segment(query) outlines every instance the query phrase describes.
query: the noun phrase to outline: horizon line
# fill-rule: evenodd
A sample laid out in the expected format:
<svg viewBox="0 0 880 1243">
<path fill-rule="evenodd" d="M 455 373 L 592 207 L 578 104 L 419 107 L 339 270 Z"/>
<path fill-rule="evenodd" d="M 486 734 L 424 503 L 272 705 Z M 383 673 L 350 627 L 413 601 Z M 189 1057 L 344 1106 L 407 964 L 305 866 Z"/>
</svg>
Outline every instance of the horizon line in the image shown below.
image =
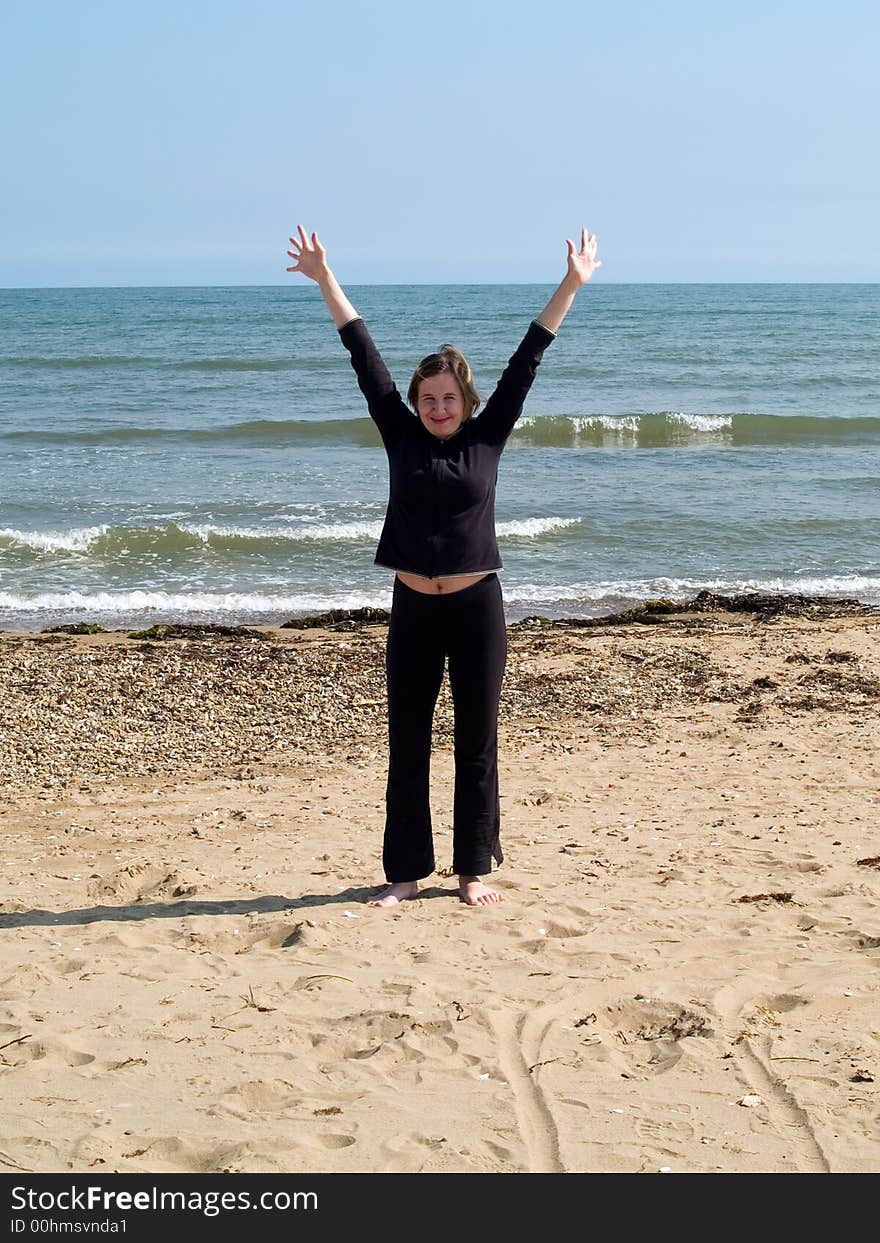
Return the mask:
<svg viewBox="0 0 880 1243">
<path fill-rule="evenodd" d="M 73 290 L 186 289 L 289 289 L 294 292 L 309 292 L 310 286 L 290 284 L 285 282 L 269 283 L 238 282 L 211 284 L 186 282 L 182 283 L 90 284 L 50 285 L 0 285 L 0 292 L 27 292 Z M 650 280 L 636 281 L 618 281 L 604 280 L 591 287 L 614 286 L 625 287 L 650 285 L 675 287 L 752 285 L 771 286 L 874 286 L 880 284 L 880 280 L 838 280 L 818 281 L 796 280 L 735 280 L 667 281 Z M 346 288 L 404 288 L 443 287 L 450 288 L 553 287 L 552 281 L 358 281 L 346 282 Z"/>
</svg>

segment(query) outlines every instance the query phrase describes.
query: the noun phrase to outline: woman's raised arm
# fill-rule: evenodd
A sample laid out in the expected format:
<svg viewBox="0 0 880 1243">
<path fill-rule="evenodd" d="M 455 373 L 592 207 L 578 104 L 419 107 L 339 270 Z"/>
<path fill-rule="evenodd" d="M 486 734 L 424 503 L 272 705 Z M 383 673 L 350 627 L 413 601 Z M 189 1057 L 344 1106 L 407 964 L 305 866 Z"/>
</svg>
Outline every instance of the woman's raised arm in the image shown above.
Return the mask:
<svg viewBox="0 0 880 1243">
<path fill-rule="evenodd" d="M 583 227 L 580 252 L 576 250 L 574 242 L 570 239 L 566 239 L 568 250 L 568 269 L 566 275 L 537 320 L 551 331 L 556 334 L 578 291 L 590 278 L 593 273 L 602 263 L 595 258 L 597 245 L 596 234 L 588 235 L 587 229 Z"/>
<path fill-rule="evenodd" d="M 343 291 L 326 261 L 326 251 L 314 231 L 310 241 L 302 226 L 298 224 L 299 239 L 291 237 L 290 241 L 295 248 L 287 252 L 290 257 L 296 260 L 295 265 L 287 268 L 287 272 L 299 272 L 316 282 L 330 311 L 337 329 L 351 320 L 359 317 L 357 312 Z"/>
<path fill-rule="evenodd" d="M 568 238 L 568 272 L 544 309 L 530 325 L 523 340 L 511 358 L 496 387 L 477 419 L 480 433 L 486 442 L 501 445 L 510 434 L 521 413 L 545 349 L 553 340 L 580 287 L 587 282 L 595 269 L 602 264 L 596 260 L 596 235 L 589 236 L 585 228 L 582 233 L 582 249 L 577 253 L 573 242 Z"/>
<path fill-rule="evenodd" d="M 363 320 L 341 288 L 326 261 L 326 251 L 314 231 L 308 239 L 303 227 L 298 225 L 299 239 L 289 238 L 295 249 L 287 253 L 298 262 L 286 271 L 300 272 L 316 282 L 330 311 L 343 344 L 348 351 L 361 391 L 366 399 L 370 414 L 377 426 L 386 448 L 390 447 L 415 418 L 404 402 Z"/>
</svg>

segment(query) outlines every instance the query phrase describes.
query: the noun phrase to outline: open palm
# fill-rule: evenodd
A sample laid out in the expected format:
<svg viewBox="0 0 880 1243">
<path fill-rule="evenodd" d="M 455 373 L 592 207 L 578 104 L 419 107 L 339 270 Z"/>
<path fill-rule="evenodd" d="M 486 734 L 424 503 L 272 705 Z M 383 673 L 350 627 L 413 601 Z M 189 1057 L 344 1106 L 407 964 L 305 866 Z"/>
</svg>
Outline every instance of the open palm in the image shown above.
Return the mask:
<svg viewBox="0 0 880 1243">
<path fill-rule="evenodd" d="M 299 239 L 293 237 L 289 239 L 295 249 L 287 252 L 290 257 L 297 261 L 295 265 L 286 269 L 289 272 L 299 272 L 314 280 L 318 280 L 327 270 L 326 251 L 320 241 L 316 232 L 312 232 L 310 240 L 302 226 L 298 224 Z"/>
<path fill-rule="evenodd" d="M 590 278 L 595 270 L 603 265 L 596 258 L 597 240 L 595 234 L 588 235 L 587 228 L 582 228 L 581 249 L 577 251 L 574 242 L 570 239 L 566 239 L 568 250 L 568 269 L 569 275 L 576 279 L 579 285 L 585 284 Z"/>
</svg>

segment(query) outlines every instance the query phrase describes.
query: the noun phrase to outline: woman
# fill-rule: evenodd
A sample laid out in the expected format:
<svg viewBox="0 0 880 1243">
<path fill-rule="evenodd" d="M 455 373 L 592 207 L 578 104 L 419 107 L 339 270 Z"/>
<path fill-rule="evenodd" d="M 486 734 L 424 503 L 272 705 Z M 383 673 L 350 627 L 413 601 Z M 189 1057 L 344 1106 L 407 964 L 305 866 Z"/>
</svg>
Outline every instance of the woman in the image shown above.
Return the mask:
<svg viewBox="0 0 880 1243">
<path fill-rule="evenodd" d="M 386 653 L 389 733 L 389 758 L 383 862 L 388 885 L 370 904 L 385 908 L 418 895 L 418 881 L 435 871 L 429 800 L 429 773 L 433 714 L 447 658 L 454 708 L 455 762 L 453 871 L 458 875 L 461 900 L 470 905 L 490 905 L 501 897 L 479 879 L 491 871 L 491 860 L 502 863 L 497 765 L 498 706 L 507 650 L 502 594 L 496 571 L 502 567 L 495 537 L 494 498 L 498 464 L 503 447 L 519 415 L 545 349 L 554 338 L 576 294 L 601 264 L 596 259 L 596 237 L 583 230 L 579 252 L 568 238 L 568 272 L 538 318 L 532 322 L 479 417 L 473 418 L 480 403 L 468 363 L 455 347 L 446 345 L 420 362 L 407 392 L 415 417 L 396 388 L 363 321 L 335 279 L 316 233 L 308 237 L 300 224 L 288 255 L 296 261 L 288 272 L 300 272 L 317 283 L 346 348 L 389 458 L 390 502 L 374 562 L 396 571 Z"/>
</svg>

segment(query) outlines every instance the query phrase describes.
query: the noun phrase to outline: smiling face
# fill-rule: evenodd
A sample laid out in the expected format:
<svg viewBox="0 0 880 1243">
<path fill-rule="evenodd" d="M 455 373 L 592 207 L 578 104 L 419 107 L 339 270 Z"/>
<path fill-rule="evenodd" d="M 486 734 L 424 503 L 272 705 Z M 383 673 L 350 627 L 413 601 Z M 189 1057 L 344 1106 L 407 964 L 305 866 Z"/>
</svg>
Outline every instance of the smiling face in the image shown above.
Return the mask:
<svg viewBox="0 0 880 1243">
<path fill-rule="evenodd" d="M 435 436 L 444 439 L 453 434 L 458 430 L 465 418 L 465 403 L 461 388 L 456 377 L 452 372 L 445 371 L 421 380 L 418 387 L 417 412 L 422 424 Z"/>
</svg>

